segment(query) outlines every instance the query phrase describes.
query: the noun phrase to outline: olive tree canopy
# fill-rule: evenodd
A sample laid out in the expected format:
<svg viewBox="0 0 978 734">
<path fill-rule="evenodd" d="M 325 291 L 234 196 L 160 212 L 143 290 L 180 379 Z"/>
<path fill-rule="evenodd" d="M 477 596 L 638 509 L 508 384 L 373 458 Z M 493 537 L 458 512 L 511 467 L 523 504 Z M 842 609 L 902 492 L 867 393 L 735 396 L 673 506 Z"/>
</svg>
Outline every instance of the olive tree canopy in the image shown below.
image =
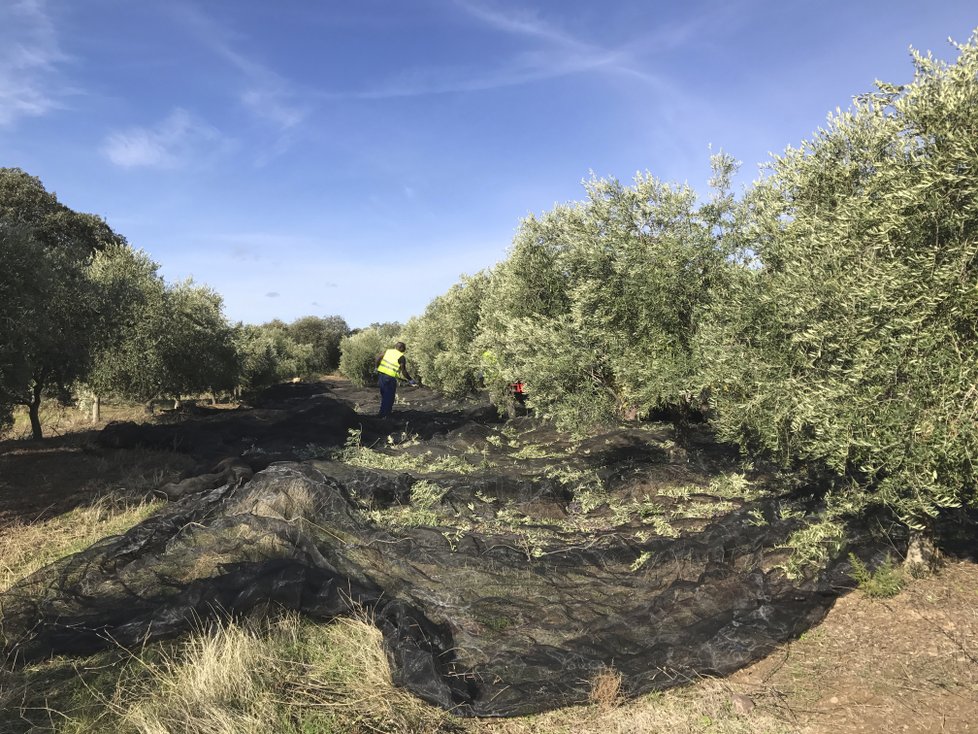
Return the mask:
<svg viewBox="0 0 978 734">
<path fill-rule="evenodd" d="M 86 374 L 100 336 L 101 315 L 106 305 L 103 295 L 90 276 L 89 267 L 95 254 L 109 246 L 125 244 L 98 216 L 77 213 L 61 204 L 53 194 L 46 191 L 39 180 L 15 168 L 1 168 L 0 173 L 0 292 L 3 296 L 4 316 L 0 332 L 0 423 L 10 423 L 12 407 L 23 404 L 28 410 L 34 439 L 42 436 L 39 409 L 43 395 L 69 400 L 73 384 Z"/>
</svg>

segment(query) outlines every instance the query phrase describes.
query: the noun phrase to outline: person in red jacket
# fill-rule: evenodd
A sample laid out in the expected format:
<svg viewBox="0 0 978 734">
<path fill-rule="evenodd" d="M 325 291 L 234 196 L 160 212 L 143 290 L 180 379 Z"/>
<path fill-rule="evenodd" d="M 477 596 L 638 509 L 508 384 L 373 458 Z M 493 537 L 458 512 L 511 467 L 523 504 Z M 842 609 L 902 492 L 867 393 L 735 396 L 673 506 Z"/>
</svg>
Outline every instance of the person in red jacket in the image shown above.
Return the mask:
<svg viewBox="0 0 978 734">
<path fill-rule="evenodd" d="M 388 349 L 377 357 L 378 384 L 380 391 L 380 407 L 379 416 L 385 418 L 391 415 L 395 398 L 398 378 L 400 374 L 412 384 L 416 384 L 406 369 L 406 362 L 404 354 L 406 347 L 403 342 L 397 342 L 393 348 Z"/>
<path fill-rule="evenodd" d="M 524 384 L 520 379 L 515 382 L 510 384 L 509 386 L 516 401 L 520 406 L 525 406 L 526 397 L 526 393 Z"/>
</svg>

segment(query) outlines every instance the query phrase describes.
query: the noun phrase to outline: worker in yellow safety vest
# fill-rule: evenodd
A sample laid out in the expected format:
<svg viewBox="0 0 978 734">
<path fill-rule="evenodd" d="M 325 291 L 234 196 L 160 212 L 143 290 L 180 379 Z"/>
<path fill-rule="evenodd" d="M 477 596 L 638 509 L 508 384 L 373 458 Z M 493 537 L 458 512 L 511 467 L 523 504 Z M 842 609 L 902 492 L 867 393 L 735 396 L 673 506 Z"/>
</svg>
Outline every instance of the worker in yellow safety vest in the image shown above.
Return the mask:
<svg viewBox="0 0 978 734">
<path fill-rule="evenodd" d="M 397 342 L 393 348 L 388 349 L 377 357 L 378 384 L 380 391 L 380 407 L 379 416 L 383 418 L 391 415 L 395 398 L 399 373 L 412 385 L 416 383 L 407 371 L 404 353 L 406 349 L 404 342 Z"/>
</svg>

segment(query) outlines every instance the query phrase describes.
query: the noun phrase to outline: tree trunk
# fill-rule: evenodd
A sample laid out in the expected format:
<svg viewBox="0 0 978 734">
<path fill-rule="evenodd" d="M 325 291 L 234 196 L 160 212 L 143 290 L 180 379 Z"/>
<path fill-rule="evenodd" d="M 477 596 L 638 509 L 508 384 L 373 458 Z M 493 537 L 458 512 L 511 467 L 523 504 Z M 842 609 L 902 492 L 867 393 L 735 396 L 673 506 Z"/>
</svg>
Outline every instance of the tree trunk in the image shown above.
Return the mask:
<svg viewBox="0 0 978 734">
<path fill-rule="evenodd" d="M 100 420 L 100 396 L 96 394 L 93 397 L 91 415 L 91 422 L 96 425 Z"/>
<path fill-rule="evenodd" d="M 42 383 L 36 381 L 32 391 L 32 397 L 31 401 L 28 405 L 29 415 L 32 431 L 32 437 L 35 441 L 43 439 L 41 424 L 39 418 L 39 409 L 41 402 Z"/>
</svg>

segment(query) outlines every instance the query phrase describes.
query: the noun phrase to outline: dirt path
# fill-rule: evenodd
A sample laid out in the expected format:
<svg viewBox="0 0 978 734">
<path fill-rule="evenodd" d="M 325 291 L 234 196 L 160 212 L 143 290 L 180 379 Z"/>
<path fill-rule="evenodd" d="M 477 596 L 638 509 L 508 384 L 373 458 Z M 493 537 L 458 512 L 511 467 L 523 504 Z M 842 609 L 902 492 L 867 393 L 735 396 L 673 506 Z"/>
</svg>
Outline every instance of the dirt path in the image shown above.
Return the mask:
<svg viewBox="0 0 978 734">
<path fill-rule="evenodd" d="M 0 441 L 0 529 L 13 523 L 38 521 L 83 506 L 108 493 L 144 494 L 180 477 L 203 473 L 222 458 L 244 454 L 257 470 L 274 461 L 302 459 L 308 447 L 341 447 L 351 428 L 360 428 L 368 442 L 385 441 L 388 435 L 409 430 L 425 438 L 463 423 L 472 411 L 485 410 L 485 404 L 475 402 L 464 406 L 448 401 L 432 391 L 418 388 L 401 389 L 394 419 L 382 422 L 375 417 L 378 399 L 375 390 L 358 388 L 342 378 L 326 378 L 320 382 L 278 385 L 266 391 L 252 406 L 189 407 L 185 412 L 148 417 L 142 422 L 122 422 L 92 426 L 82 423 L 39 441 L 12 439 Z M 341 400 L 349 410 L 337 415 L 333 398 Z"/>
</svg>

